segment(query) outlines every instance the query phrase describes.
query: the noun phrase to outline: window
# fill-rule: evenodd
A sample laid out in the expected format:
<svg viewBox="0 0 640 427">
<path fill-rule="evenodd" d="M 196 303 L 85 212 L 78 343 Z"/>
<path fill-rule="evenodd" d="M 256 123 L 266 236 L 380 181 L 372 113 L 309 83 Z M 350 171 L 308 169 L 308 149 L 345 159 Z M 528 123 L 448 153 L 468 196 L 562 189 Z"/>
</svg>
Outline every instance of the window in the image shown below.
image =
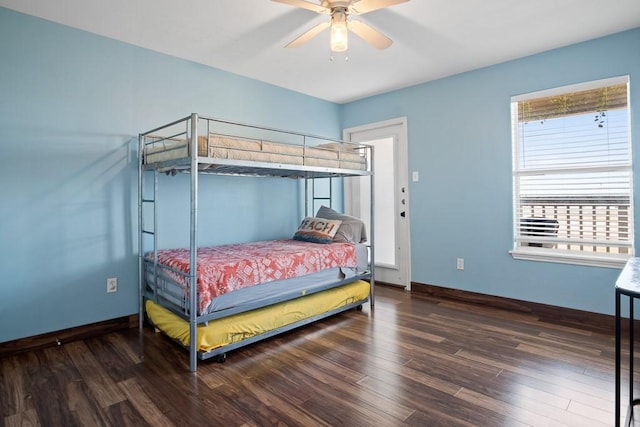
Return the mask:
<svg viewBox="0 0 640 427">
<path fill-rule="evenodd" d="M 628 104 L 629 82 L 627 77 L 620 77 L 512 97 L 512 116 L 514 209 L 514 258 L 616 267 L 621 265 L 634 254 L 633 239 L 632 182 L 630 122 Z"/>
</svg>

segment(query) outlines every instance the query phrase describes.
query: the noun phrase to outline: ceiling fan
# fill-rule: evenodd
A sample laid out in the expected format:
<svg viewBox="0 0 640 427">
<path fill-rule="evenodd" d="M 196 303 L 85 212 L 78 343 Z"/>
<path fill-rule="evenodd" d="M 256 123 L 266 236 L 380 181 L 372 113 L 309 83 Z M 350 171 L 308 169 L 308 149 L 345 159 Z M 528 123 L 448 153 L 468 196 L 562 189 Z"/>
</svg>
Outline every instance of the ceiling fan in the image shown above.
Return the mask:
<svg viewBox="0 0 640 427">
<path fill-rule="evenodd" d="M 286 45 L 287 48 L 298 47 L 314 37 L 327 28 L 331 26 L 331 33 L 330 46 L 332 51 L 337 52 L 347 51 L 348 46 L 348 30 L 352 31 L 371 45 L 378 49 L 387 49 L 393 42 L 390 38 L 361 21 L 347 18 L 351 15 L 361 15 L 373 11 L 409 1 L 410 0 L 322 0 L 320 4 L 305 0 L 272 0 L 274 1 L 309 10 L 322 14 L 330 15 L 331 19 L 327 22 L 320 23 Z"/>
</svg>

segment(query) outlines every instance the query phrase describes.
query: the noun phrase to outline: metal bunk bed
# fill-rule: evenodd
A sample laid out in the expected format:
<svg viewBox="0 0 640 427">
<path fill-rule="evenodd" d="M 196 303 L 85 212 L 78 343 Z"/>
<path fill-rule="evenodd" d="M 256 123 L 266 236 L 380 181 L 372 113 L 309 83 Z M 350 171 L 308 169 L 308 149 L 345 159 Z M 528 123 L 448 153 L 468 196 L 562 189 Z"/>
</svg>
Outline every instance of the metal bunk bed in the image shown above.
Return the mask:
<svg viewBox="0 0 640 427">
<path fill-rule="evenodd" d="M 314 194 L 314 180 L 322 178 L 351 177 L 369 177 L 371 190 L 370 227 L 368 248 L 370 261 L 374 259 L 373 147 L 363 144 L 353 144 L 315 136 L 204 117 L 196 113 L 139 135 L 138 199 L 139 247 L 139 327 L 142 328 L 145 317 L 145 299 L 154 300 L 189 323 L 189 337 L 197 337 L 197 326 L 220 318 L 299 298 L 300 295 L 279 296 L 227 310 L 199 315 L 197 304 L 197 285 L 198 213 L 198 182 L 200 174 L 286 177 L 304 180 L 306 217 L 320 199 L 327 200 L 326 196 L 319 197 Z M 158 270 L 158 220 L 156 198 L 158 187 L 158 176 L 163 173 L 173 175 L 179 172 L 190 173 L 189 272 L 174 271 L 175 275 L 183 274 L 186 285 L 185 306 L 176 306 L 159 297 L 162 293 L 159 287 L 172 280 Z M 190 371 L 197 371 L 197 361 L 214 357 L 219 361 L 226 360 L 226 352 L 353 308 L 362 309 L 362 303 L 368 300 L 372 309 L 375 302 L 374 265 L 370 262 L 367 270 L 359 272 L 356 276 L 334 282 L 316 289 L 309 293 L 317 293 L 358 280 L 365 280 L 371 284 L 368 298 L 229 345 L 204 352 L 198 350 L 196 339 L 189 339 Z M 271 147 L 266 155 L 253 153 L 248 144 Z M 353 150 L 357 153 L 358 161 L 363 160 L 362 166 L 350 162 L 354 159 Z M 222 138 L 223 142 L 212 142 L 211 135 Z M 274 149 L 272 141 L 279 141 Z M 328 156 L 335 160 L 326 160 Z"/>
</svg>

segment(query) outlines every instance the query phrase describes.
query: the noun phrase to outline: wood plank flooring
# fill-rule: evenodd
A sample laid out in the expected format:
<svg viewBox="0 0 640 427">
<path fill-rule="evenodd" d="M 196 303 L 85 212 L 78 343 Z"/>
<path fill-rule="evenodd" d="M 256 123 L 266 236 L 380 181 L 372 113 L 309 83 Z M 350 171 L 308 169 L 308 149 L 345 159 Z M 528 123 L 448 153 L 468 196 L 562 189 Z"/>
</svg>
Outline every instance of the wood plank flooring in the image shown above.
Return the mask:
<svg viewBox="0 0 640 427">
<path fill-rule="evenodd" d="M 198 373 L 189 373 L 187 352 L 147 326 L 142 332 L 132 329 L 0 359 L 0 424 L 7 426 L 317 426 L 610 426 L 614 424 L 614 333 L 606 334 L 543 322 L 530 315 L 405 292 L 394 288 L 378 287 L 374 312 L 367 305 L 363 311 L 351 311 L 228 354 L 226 363 L 200 362 Z"/>
</svg>

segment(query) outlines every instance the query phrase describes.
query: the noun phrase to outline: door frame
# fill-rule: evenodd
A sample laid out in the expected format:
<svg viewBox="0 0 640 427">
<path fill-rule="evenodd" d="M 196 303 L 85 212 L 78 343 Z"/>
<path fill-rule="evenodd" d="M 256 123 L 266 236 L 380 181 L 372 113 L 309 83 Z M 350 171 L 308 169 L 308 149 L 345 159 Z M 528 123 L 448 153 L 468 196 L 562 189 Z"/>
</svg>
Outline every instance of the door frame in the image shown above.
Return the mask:
<svg viewBox="0 0 640 427">
<path fill-rule="evenodd" d="M 378 130 L 382 131 L 386 128 L 399 127 L 398 132 L 391 132 L 386 136 L 397 136 L 397 169 L 396 174 L 398 187 L 396 191 L 405 201 L 403 207 L 406 216 L 401 219 L 399 214 L 398 203 L 396 203 L 396 218 L 395 222 L 398 244 L 401 258 L 397 261 L 400 277 L 404 278 L 401 284 L 407 291 L 411 291 L 411 260 L 409 192 L 407 116 L 396 118 L 343 129 L 343 139 L 350 142 L 354 134 L 374 131 Z M 345 199 L 344 206 L 345 210 L 353 212 L 353 206 L 349 201 L 354 199 L 350 196 L 359 197 L 359 189 L 349 188 L 351 185 L 345 185 L 344 191 Z M 404 193 L 399 192 L 404 187 Z"/>
</svg>

